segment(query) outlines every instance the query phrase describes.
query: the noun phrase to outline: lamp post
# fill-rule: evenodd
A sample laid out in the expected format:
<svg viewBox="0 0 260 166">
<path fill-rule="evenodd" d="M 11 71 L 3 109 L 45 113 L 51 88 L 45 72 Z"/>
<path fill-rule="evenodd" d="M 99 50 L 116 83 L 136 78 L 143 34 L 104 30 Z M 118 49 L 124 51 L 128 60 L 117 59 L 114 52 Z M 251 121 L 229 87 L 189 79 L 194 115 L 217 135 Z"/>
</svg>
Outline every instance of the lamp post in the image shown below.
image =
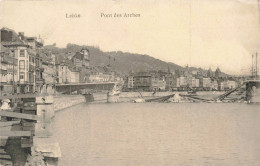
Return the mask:
<svg viewBox="0 0 260 166">
<path fill-rule="evenodd" d="M 13 59 L 12 57 L 13 61 L 12 64 L 13 62 L 13 74 L 12 77 L 13 75 L 12 81 L 13 79 L 13 83 L 12 86 L 13 84 L 12 89 L 12 93 L 13 95 L 15 91 L 15 87 L 14 74 L 15 76 L 14 68 L 14 64 L 15 54 L 14 49 L 11 49 L 12 54 L 13 56 L 12 55 Z"/>
<path fill-rule="evenodd" d="M 33 93 L 37 92 L 36 91 L 36 53 L 34 58 L 33 56 L 32 58 L 33 64 L 34 65 L 33 68 L 34 72 L 33 70 Z"/>
<path fill-rule="evenodd" d="M 3 56 L 5 55 L 1 54 L 1 62 L 0 60 L 1 66 L 2 66 Z M 1 92 L 1 95 L 2 97 L 3 85 L 0 85 L 1 90 L 0 88 Z M 2 83 L 2 68 L 1 69 L 1 74 L 0 72 L 1 76 L 1 80 L 0 80 Z"/>
</svg>

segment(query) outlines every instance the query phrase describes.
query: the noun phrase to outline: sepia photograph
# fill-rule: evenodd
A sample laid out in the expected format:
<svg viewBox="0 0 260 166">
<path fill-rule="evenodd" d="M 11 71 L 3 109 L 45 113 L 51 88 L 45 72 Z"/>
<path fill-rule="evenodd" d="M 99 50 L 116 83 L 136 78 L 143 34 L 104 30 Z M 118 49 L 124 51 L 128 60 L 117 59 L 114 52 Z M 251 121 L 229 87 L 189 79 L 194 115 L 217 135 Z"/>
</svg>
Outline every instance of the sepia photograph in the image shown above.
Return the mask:
<svg viewBox="0 0 260 166">
<path fill-rule="evenodd" d="M 0 0 L 0 166 L 260 166 L 260 78 L 259 73 L 260 57 L 260 0 L 97 0 Z"/>
</svg>

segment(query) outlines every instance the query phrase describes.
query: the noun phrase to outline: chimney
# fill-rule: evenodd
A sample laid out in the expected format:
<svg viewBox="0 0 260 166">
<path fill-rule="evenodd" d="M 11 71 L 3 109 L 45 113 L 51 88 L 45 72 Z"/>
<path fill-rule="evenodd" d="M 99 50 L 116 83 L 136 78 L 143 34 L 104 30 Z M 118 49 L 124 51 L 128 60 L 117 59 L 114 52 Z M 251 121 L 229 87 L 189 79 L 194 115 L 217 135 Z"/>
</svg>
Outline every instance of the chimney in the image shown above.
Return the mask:
<svg viewBox="0 0 260 166">
<path fill-rule="evenodd" d="M 24 32 L 19 32 L 19 35 L 18 35 L 21 40 L 24 40 Z"/>
</svg>

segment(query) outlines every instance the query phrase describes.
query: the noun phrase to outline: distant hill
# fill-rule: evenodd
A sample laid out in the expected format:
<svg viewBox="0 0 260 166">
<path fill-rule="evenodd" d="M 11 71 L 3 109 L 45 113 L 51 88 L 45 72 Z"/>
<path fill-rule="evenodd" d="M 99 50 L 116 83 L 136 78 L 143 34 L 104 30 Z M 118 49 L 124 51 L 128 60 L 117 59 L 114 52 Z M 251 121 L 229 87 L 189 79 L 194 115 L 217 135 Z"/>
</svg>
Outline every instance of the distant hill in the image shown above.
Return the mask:
<svg viewBox="0 0 260 166">
<path fill-rule="evenodd" d="M 178 70 L 183 71 L 184 67 L 178 65 L 170 62 L 166 62 L 152 57 L 148 55 L 146 55 L 124 52 L 119 51 L 115 52 L 105 52 L 101 51 L 98 47 L 90 46 L 84 46 L 89 50 L 90 54 L 90 65 L 93 66 L 105 66 L 109 64 L 112 66 L 112 69 L 119 73 L 123 74 L 127 74 L 131 71 L 136 72 L 140 71 L 157 70 L 167 71 L 169 67 L 171 72 L 172 71 Z M 83 46 L 81 46 L 73 44 L 68 44 L 66 48 L 59 48 L 54 45 L 48 45 L 44 47 L 49 50 L 50 50 L 55 54 L 62 56 L 64 56 L 64 58 L 71 58 L 76 52 L 81 50 Z M 188 69 L 195 70 L 199 70 L 203 72 L 206 72 L 207 70 L 191 67 Z"/>
<path fill-rule="evenodd" d="M 172 71 L 177 69 L 182 70 L 184 69 L 180 66 L 173 63 L 164 62 L 164 61 L 157 59 L 147 55 L 137 54 L 130 53 L 118 51 L 119 52 L 107 52 L 106 54 L 110 56 L 111 58 L 111 66 L 115 68 L 117 70 L 119 70 L 125 73 L 127 73 L 130 71 L 141 71 L 158 70 L 167 71 L 169 67 L 170 71 Z"/>
</svg>

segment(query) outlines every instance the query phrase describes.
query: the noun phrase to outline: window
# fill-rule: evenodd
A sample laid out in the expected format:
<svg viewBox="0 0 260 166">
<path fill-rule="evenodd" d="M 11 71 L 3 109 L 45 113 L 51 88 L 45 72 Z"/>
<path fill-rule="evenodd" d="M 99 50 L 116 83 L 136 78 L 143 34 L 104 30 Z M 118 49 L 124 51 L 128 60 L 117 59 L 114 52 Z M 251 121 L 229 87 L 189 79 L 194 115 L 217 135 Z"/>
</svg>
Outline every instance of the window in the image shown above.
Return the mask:
<svg viewBox="0 0 260 166">
<path fill-rule="evenodd" d="M 36 60 L 35 58 L 36 66 L 39 66 L 39 62 L 37 58 Z"/>
<path fill-rule="evenodd" d="M 24 72 L 20 72 L 20 77 L 18 78 L 23 79 L 24 79 Z"/>
<path fill-rule="evenodd" d="M 20 50 L 20 57 L 24 57 L 25 55 L 25 50 Z"/>
<path fill-rule="evenodd" d="M 25 61 L 24 60 L 20 60 L 19 63 L 19 68 L 21 69 L 25 69 Z"/>
</svg>

